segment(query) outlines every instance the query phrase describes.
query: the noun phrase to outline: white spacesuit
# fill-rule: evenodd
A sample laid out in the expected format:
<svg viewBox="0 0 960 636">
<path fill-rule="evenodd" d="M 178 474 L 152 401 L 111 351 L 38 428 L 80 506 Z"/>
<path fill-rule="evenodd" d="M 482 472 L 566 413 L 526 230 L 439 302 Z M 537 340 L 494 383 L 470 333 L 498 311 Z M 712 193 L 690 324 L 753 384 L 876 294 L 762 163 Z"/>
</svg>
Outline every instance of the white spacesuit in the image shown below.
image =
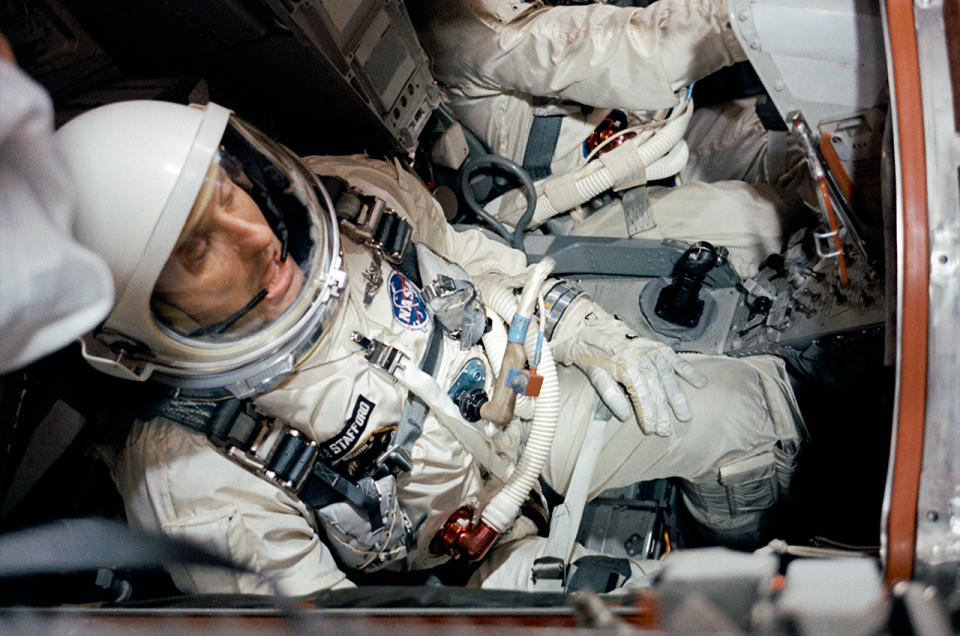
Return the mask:
<svg viewBox="0 0 960 636">
<path fill-rule="evenodd" d="M 199 396 L 188 407 L 202 409 L 225 397 L 251 398 L 266 420 L 296 429 L 284 439 L 306 448 L 340 495 L 310 509 L 279 477 L 256 466 L 257 448 L 275 439 L 269 431 L 247 451 L 216 445 L 212 433 L 191 432 L 170 409 L 135 425 L 113 470 L 131 524 L 199 542 L 271 578 L 288 595 L 350 585 L 351 570 L 429 568 L 451 558 L 438 537 L 450 528 L 448 518 L 466 505 L 484 512 L 480 527 L 511 482 L 528 470 L 540 432 L 540 400 L 553 400 L 555 434 L 534 474 L 564 494 L 599 397 L 577 365 L 602 367 L 629 390 L 634 412 L 608 425 L 588 494 L 646 479 L 673 476 L 685 478 L 684 496 L 695 518 L 715 529 L 749 533 L 787 487 L 800 434 L 800 418 L 782 363 L 774 358 L 679 357 L 668 348 L 636 336 L 588 299 L 574 298 L 555 326 L 552 343 L 543 347 L 543 394 L 531 404 L 519 404 L 503 425 L 470 421 L 447 392 L 465 378 L 495 397 L 501 354 L 493 340 L 516 342 L 519 308 L 508 333 L 492 308 L 512 296 L 516 276 L 526 272 L 524 256 L 474 231 L 454 232 L 421 182 L 398 166 L 362 157 L 296 159 L 214 104 L 201 109 L 151 102 L 131 102 L 104 107 L 81 116 L 59 131 L 59 142 L 76 170 L 87 172 L 88 216 L 115 223 L 117 211 L 96 206 L 98 188 L 122 177 L 160 180 L 161 203 L 128 209 L 140 222 L 130 223 L 133 260 L 100 243 L 118 279 L 121 300 L 102 328 L 85 338 L 85 357 L 103 371 L 141 380 L 149 376 L 185 395 Z M 196 320 L 216 294 L 204 296 L 201 310 L 178 298 L 165 281 L 188 280 L 176 272 L 177 262 L 191 268 L 220 249 L 241 268 L 253 262 L 255 302 L 224 307 L 219 316 Z M 499 539 L 471 581 L 485 587 L 530 589 L 531 565 L 546 543 L 514 508 L 502 519 L 490 518 Z M 383 239 L 363 235 L 364 224 L 344 211 L 351 203 L 364 201 L 390 219 L 409 222 L 411 245 L 418 255 L 422 290 Z M 183 590 L 206 592 L 269 592 L 269 584 L 260 576 L 188 567 L 171 570 Z M 468 336 L 470 320 L 447 321 L 443 276 L 431 276 L 425 262 L 436 264 L 471 301 L 456 306 L 466 315 L 485 305 L 492 322 L 481 343 Z M 348 195 L 334 198 L 345 235 L 339 236 L 330 205 L 322 210 L 305 165 L 315 174 L 336 177 Z M 381 469 L 411 430 L 405 423 L 415 401 L 427 407 L 402 468 Z M 175 148 L 180 174 L 144 168 Z M 149 120 L 157 135 L 131 134 Z M 270 208 L 286 218 L 282 223 L 260 211 Z M 100 154 L 90 152 L 89 139 L 98 139 Z M 551 350 L 562 365 L 553 372 Z M 277 315 L 274 301 L 288 296 Z M 373 491 L 373 508 L 361 502 Z M 626 575 L 642 573 L 635 562 Z M 585 552 L 576 547 L 571 562 Z"/>
<path fill-rule="evenodd" d="M 581 221 L 576 217 L 570 234 L 707 240 L 731 249 L 732 261 L 741 274 L 749 277 L 768 254 L 778 252 L 794 220 L 796 198 L 771 185 L 795 179 L 802 166 L 800 154 L 788 153 L 785 133 L 767 134 L 748 99 L 694 111 L 688 88 L 697 79 L 746 58 L 730 26 L 726 0 L 660 0 L 643 9 L 596 4 L 557 7 L 540 1 L 486 0 L 444 0 L 411 7 L 425 48 L 431 56 L 432 70 L 455 117 L 485 142 L 493 152 L 525 166 L 538 180 L 539 206 L 532 225 L 578 206 L 586 195 L 569 193 L 570 176 L 583 170 L 590 158 L 612 173 L 604 185 L 618 191 L 679 174 L 684 185 L 674 188 L 648 187 L 641 210 L 627 213 L 615 207 Z M 515 223 L 524 209 L 524 197 L 517 191 L 489 204 L 487 209 L 506 222 Z"/>
</svg>

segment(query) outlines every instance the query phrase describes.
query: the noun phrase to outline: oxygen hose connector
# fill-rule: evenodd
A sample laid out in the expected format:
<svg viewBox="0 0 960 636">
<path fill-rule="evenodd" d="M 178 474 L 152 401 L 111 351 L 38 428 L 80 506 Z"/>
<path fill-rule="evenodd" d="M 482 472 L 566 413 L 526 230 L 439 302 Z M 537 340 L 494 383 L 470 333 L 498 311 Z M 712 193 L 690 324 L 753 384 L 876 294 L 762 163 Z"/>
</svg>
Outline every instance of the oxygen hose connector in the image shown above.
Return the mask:
<svg viewBox="0 0 960 636">
<path fill-rule="evenodd" d="M 431 553 L 439 555 L 448 555 L 454 558 L 465 557 L 471 561 L 479 561 L 486 555 L 501 533 L 481 519 L 474 523 L 475 511 L 472 506 L 463 506 L 455 511 L 447 520 L 431 541 L 430 546 Z"/>
<path fill-rule="evenodd" d="M 473 389 L 465 389 L 457 393 L 454 398 L 454 402 L 457 406 L 462 416 L 469 422 L 476 422 L 482 419 L 481 409 L 490 400 L 482 388 L 475 388 Z"/>
<path fill-rule="evenodd" d="M 518 393 L 532 396 L 538 394 L 542 383 L 542 378 L 523 369 L 527 358 L 524 345 L 529 325 L 544 282 L 554 266 L 554 261 L 546 257 L 530 270 L 519 301 L 510 323 L 508 340 L 495 386 L 490 400 L 481 406 L 480 414 L 482 419 L 504 426 L 512 420 Z M 514 297 L 510 292 L 503 290 L 508 296 L 510 303 Z"/>
</svg>

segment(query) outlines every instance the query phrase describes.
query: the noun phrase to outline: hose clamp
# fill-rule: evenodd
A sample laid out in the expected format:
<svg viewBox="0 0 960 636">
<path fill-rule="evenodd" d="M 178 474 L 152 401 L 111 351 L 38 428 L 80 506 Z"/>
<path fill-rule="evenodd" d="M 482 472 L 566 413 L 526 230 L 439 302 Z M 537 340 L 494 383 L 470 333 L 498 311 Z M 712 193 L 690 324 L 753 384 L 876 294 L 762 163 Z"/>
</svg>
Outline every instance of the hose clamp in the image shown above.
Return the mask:
<svg viewBox="0 0 960 636">
<path fill-rule="evenodd" d="M 545 325 L 545 335 L 547 340 L 551 340 L 555 329 L 567 309 L 577 299 L 581 297 L 589 299 L 588 295 L 571 281 L 561 280 L 550 288 L 544 298 L 544 305 L 546 310 Z"/>
</svg>

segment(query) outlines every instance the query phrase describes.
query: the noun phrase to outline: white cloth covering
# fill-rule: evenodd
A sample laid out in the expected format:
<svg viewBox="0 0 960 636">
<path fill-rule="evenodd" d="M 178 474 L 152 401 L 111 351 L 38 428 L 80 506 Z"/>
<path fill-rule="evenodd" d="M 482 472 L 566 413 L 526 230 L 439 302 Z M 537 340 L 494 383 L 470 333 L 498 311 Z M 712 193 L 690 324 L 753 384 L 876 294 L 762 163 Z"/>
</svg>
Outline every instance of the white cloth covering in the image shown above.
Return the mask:
<svg viewBox="0 0 960 636">
<path fill-rule="evenodd" d="M 53 108 L 49 97 L 42 87 L 11 63 L 0 58 L 0 335 L 0 374 L 16 369 L 65 346 L 105 318 L 113 302 L 113 281 L 107 265 L 98 255 L 79 244 L 73 237 L 75 195 L 71 179 L 53 145 Z"/>
</svg>

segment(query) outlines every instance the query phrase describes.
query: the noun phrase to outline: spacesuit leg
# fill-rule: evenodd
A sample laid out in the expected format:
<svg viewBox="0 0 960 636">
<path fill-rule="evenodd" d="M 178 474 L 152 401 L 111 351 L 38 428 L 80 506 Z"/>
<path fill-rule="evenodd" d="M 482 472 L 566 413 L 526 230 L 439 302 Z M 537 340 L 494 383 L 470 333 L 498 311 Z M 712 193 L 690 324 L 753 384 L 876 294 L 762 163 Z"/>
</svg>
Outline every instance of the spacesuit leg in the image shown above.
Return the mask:
<svg viewBox="0 0 960 636">
<path fill-rule="evenodd" d="M 655 186 L 647 188 L 650 204 L 650 212 L 657 226 L 633 236 L 637 238 L 660 239 L 667 238 L 693 242 L 704 240 L 729 249 L 731 263 L 742 277 L 751 277 L 769 255 L 780 252 L 786 239 L 802 220 L 799 208 L 782 197 L 779 189 L 768 185 L 756 185 L 738 181 L 724 181 L 715 183 L 691 183 L 672 188 Z M 574 227 L 571 234 L 582 236 L 628 236 L 623 211 L 617 206 L 611 206 L 590 216 Z"/>
<path fill-rule="evenodd" d="M 753 184 L 764 184 L 775 186 L 780 197 L 793 209 L 804 205 L 817 209 L 816 196 L 803 151 L 795 135 L 786 130 L 767 130 L 756 113 L 757 97 L 747 97 L 696 109 L 684 137 L 691 152 L 688 163 L 678 176 L 681 183 L 702 182 L 712 183 L 727 180 L 741 180 Z"/>
<path fill-rule="evenodd" d="M 709 529 L 718 541 L 731 544 L 742 536 L 758 537 L 768 513 L 786 496 L 804 426 L 782 361 L 769 355 L 739 359 L 689 354 L 687 358 L 710 380 L 705 388 L 684 387 L 694 415 L 690 422 L 672 419 L 673 434 L 666 437 L 644 435 L 634 420 L 611 422 L 592 477 L 589 498 L 602 491 L 652 479 L 680 477 L 683 500 L 695 521 Z M 575 367 L 558 367 L 561 385 L 561 423 L 543 476 L 560 494 L 566 491 L 595 398 L 585 376 Z"/>
<path fill-rule="evenodd" d="M 754 183 L 779 184 L 782 177 L 792 168 L 803 163 L 804 157 L 787 130 L 771 131 L 766 129 L 756 113 L 756 97 L 747 97 L 695 109 L 684 138 L 690 150 L 690 159 L 679 175 L 683 183 L 695 181 L 711 182 L 735 179 Z"/>
</svg>

